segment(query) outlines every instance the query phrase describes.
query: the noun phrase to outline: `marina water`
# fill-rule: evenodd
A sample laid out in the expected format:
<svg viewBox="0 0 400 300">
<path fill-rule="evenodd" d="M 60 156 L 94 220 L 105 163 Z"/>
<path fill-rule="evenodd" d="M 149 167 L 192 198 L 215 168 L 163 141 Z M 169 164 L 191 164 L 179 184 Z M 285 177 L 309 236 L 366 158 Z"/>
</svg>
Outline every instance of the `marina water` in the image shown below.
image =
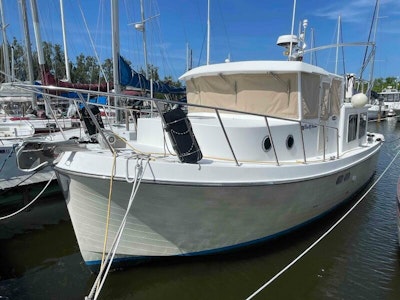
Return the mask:
<svg viewBox="0 0 400 300">
<path fill-rule="evenodd" d="M 400 249 L 397 236 L 396 189 L 400 168 L 400 157 L 391 166 L 382 178 L 355 209 L 327 236 L 295 264 L 259 293 L 253 299 L 400 299 Z M 331 227 L 362 196 L 363 192 L 349 203 L 320 221 L 281 239 L 225 254 L 195 258 L 185 257 L 145 263 L 127 270 L 110 273 L 98 299 L 246 299 L 290 263 Z M 82 260 L 63 197 L 59 194 L 45 201 L 40 200 L 29 210 L 0 223 L 0 299 L 83 299 L 88 295 L 95 279 Z M 379 123 L 375 122 L 369 124 L 369 131 L 384 134 L 386 141 L 380 153 L 377 170 L 371 184 L 378 179 L 400 149 L 400 122 L 390 119 Z"/>
</svg>

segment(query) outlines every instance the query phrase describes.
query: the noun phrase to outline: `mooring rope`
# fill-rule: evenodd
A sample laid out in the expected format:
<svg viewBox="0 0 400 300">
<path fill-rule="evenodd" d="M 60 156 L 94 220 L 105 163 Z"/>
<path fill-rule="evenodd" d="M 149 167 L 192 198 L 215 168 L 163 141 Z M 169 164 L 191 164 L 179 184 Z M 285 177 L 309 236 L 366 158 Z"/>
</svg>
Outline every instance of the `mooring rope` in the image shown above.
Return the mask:
<svg viewBox="0 0 400 300">
<path fill-rule="evenodd" d="M 14 216 L 18 214 L 27 208 L 37 200 L 47 188 L 54 178 L 55 176 L 55 174 L 53 174 L 51 178 L 49 180 L 45 186 L 35 198 L 29 203 L 17 211 L 6 216 L 0 217 L 0 221 Z"/>
<path fill-rule="evenodd" d="M 101 264 L 101 269 L 102 269 L 105 261 L 106 245 L 107 247 L 108 237 L 108 233 L 109 225 L 111 210 L 111 203 L 113 187 L 114 178 L 116 170 L 116 160 L 117 154 L 114 148 L 113 150 L 113 161 L 110 179 L 109 194 L 108 199 L 107 212 L 106 223 L 104 240 L 103 244 L 103 248 Z"/>
<path fill-rule="evenodd" d="M 352 207 L 334 224 L 320 237 L 310 246 L 304 251 L 285 267 L 267 282 L 258 289 L 245 300 L 249 300 L 253 298 L 273 282 L 291 267 L 297 262 L 311 250 L 335 228 L 350 214 L 375 186 L 381 179 L 385 174 L 394 162 L 400 153 L 400 149 L 383 172 L 377 179 L 370 187 Z"/>
<path fill-rule="evenodd" d="M 115 237 L 110 250 L 107 255 L 105 259 L 106 264 L 102 264 L 98 275 L 88 296 L 85 297 L 85 299 L 92 299 L 96 300 L 99 295 L 106 278 L 108 274 L 114 258 L 118 246 L 122 236 L 122 234 L 126 224 L 128 215 L 140 185 L 142 178 L 151 157 L 147 157 L 146 165 L 143 168 L 143 158 L 137 158 L 138 161 L 136 167 L 139 170 L 135 174 L 135 180 L 133 184 L 131 193 L 126 211 Z"/>
</svg>

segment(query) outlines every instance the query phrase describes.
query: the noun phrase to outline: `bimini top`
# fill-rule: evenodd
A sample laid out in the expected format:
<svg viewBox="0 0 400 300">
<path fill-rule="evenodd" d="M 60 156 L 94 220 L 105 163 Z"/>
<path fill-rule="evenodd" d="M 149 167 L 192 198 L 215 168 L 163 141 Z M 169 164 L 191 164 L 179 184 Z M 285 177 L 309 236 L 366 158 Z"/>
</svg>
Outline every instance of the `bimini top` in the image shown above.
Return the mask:
<svg viewBox="0 0 400 300">
<path fill-rule="evenodd" d="M 182 75 L 179 79 L 187 81 L 194 78 L 206 76 L 230 75 L 239 74 L 265 74 L 269 72 L 274 73 L 294 73 L 298 72 L 309 73 L 313 73 L 325 75 L 333 75 L 322 68 L 299 61 L 242 61 L 238 62 L 232 62 L 206 65 L 195 68 Z"/>
</svg>

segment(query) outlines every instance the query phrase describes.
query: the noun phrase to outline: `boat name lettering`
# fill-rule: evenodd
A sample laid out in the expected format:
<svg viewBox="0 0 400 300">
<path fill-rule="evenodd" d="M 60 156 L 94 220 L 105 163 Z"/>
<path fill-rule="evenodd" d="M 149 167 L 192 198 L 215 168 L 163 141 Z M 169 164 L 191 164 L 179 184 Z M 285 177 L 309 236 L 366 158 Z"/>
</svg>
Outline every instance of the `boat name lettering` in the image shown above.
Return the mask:
<svg viewBox="0 0 400 300">
<path fill-rule="evenodd" d="M 303 124 L 302 127 L 303 130 L 315 128 L 317 127 L 317 125 L 311 124 Z"/>
</svg>

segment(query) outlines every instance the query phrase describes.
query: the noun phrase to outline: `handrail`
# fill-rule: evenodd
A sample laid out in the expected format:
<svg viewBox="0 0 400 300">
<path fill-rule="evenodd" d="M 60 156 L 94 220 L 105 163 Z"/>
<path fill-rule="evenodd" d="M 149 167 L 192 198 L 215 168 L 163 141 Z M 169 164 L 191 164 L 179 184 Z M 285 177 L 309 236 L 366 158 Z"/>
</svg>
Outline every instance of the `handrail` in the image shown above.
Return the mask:
<svg viewBox="0 0 400 300">
<path fill-rule="evenodd" d="M 219 109 L 215 109 L 215 111 L 217 115 L 218 119 L 224 134 L 229 147 L 231 151 L 237 166 L 241 166 L 240 165 L 237 159 L 231 144 L 228 136 L 224 126 L 218 110 Z"/>
<path fill-rule="evenodd" d="M 339 158 L 339 132 L 338 128 L 312 122 L 308 122 L 304 120 L 298 120 L 276 116 L 260 114 L 210 106 L 187 103 L 165 99 L 159 99 L 146 97 L 127 95 L 117 95 L 127 99 L 133 99 L 139 101 L 152 101 L 161 114 L 160 107 L 159 107 L 162 103 L 166 104 L 209 109 L 215 111 L 218 119 L 231 152 L 237 166 L 241 165 L 235 154 L 224 126 L 220 115 L 220 111 L 239 114 L 262 117 L 266 120 L 266 125 L 269 135 L 275 158 L 277 165 L 280 165 L 268 120 L 268 118 L 297 123 L 300 129 L 300 133 L 303 155 L 303 162 L 307 163 L 306 153 L 304 140 L 303 127 L 304 123 L 322 128 L 323 132 L 323 160 L 326 161 L 326 129 L 334 129 L 336 132 L 336 146 L 337 158 Z M 131 110 L 127 107 L 123 107 L 123 108 L 110 105 L 99 104 L 85 101 L 83 94 L 87 96 L 88 100 L 92 96 L 97 96 L 116 97 L 115 93 L 75 89 L 63 87 L 47 86 L 40 86 L 24 84 L 15 83 L 15 85 L 22 89 L 30 91 L 34 90 L 36 92 L 53 98 L 69 100 L 71 99 L 65 97 L 47 93 L 44 90 L 74 91 L 79 96 L 79 100 L 74 99 L 74 103 L 81 102 L 87 108 L 87 104 L 118 110 Z M 99 132 L 103 137 L 111 151 L 113 152 L 113 148 L 104 136 L 99 124 L 98 124 L 90 110 L 87 110 L 90 116 L 94 118 L 94 122 Z"/>
</svg>

